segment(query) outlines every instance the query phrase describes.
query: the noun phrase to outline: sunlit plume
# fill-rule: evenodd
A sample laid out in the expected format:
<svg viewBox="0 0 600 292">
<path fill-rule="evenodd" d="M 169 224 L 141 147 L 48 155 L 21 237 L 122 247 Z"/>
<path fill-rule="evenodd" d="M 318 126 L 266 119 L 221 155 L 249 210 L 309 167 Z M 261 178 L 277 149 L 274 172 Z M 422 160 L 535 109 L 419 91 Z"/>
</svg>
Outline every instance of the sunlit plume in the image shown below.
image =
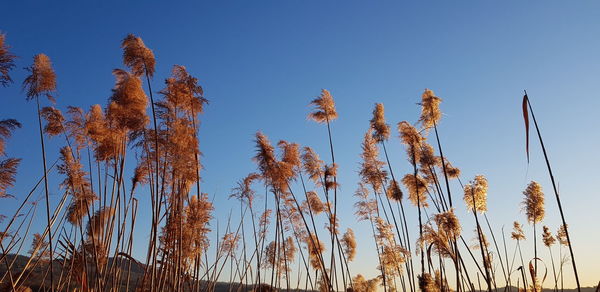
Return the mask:
<svg viewBox="0 0 600 292">
<path fill-rule="evenodd" d="M 430 128 L 437 124 L 441 118 L 441 112 L 439 108 L 442 99 L 436 96 L 433 91 L 429 89 L 425 89 L 424 93 L 422 94 L 421 109 L 421 115 L 419 121 L 425 129 Z"/>
<path fill-rule="evenodd" d="M 310 262 L 313 269 L 318 270 L 322 270 L 322 266 L 320 260 L 320 256 L 325 250 L 325 245 L 319 240 L 317 238 L 313 233 L 310 233 L 305 240 L 307 246 Z"/>
<path fill-rule="evenodd" d="M 553 245 L 556 241 L 550 230 L 547 226 L 543 226 L 543 242 L 545 246 L 549 247 Z"/>
<path fill-rule="evenodd" d="M 65 131 L 64 124 L 65 120 L 60 110 L 53 107 L 45 107 L 41 109 L 41 113 L 42 117 L 46 120 L 46 124 L 44 128 L 44 132 L 49 135 L 54 136 L 61 134 Z"/>
<path fill-rule="evenodd" d="M 419 161 L 420 149 L 422 143 L 425 139 L 423 137 L 416 128 L 406 121 L 401 121 L 403 122 L 398 123 L 398 129 L 402 143 L 407 146 L 407 150 L 408 160 L 414 165 Z"/>
<path fill-rule="evenodd" d="M 474 180 L 464 186 L 464 196 L 463 198 L 466 204 L 468 209 L 472 211 L 475 209 L 475 211 L 483 213 L 487 211 L 487 200 L 488 182 L 486 178 L 482 175 L 477 175 Z"/>
<path fill-rule="evenodd" d="M 339 187 L 339 184 L 334 180 L 335 176 L 336 178 L 338 165 L 336 164 L 332 164 L 328 165 L 325 165 L 324 170 L 324 177 L 325 189 L 327 190 L 331 190 L 335 189 Z"/>
<path fill-rule="evenodd" d="M 5 43 L 5 34 L 0 32 L 0 85 L 4 86 L 8 86 L 8 84 L 12 82 L 9 72 L 11 70 L 15 67 L 14 60 L 17 57 L 9 51 L 10 47 Z"/>
<path fill-rule="evenodd" d="M 6 140 L 12 136 L 12 132 L 16 129 L 21 127 L 21 125 L 17 120 L 13 119 L 6 119 L 4 120 L 0 120 L 0 156 L 4 156 L 5 154 Z"/>
<path fill-rule="evenodd" d="M 91 184 L 86 176 L 87 174 L 84 170 L 78 158 L 74 157 L 72 153 L 72 149 L 68 146 L 64 146 L 60 151 L 62 163 L 58 167 L 58 172 L 65 175 L 66 177 L 61 184 L 61 187 L 65 188 L 71 195 L 72 199 L 67 212 L 67 218 L 70 223 L 77 226 L 81 224 L 84 216 L 88 215 L 91 210 L 90 207 L 96 197 L 91 188 Z"/>
<path fill-rule="evenodd" d="M 427 246 L 432 245 L 434 252 L 438 253 L 440 256 L 455 259 L 456 255 L 450 242 L 460 236 L 462 228 L 459 221 L 454 212 L 454 208 L 449 211 L 433 215 L 433 222 L 436 225 L 428 224 L 423 227 L 423 234 L 419 241 L 419 247 L 424 250 Z"/>
<path fill-rule="evenodd" d="M 520 223 L 516 221 L 514 221 L 513 226 L 513 230 L 511 234 L 511 238 L 518 241 L 527 239 L 526 238 L 524 232 Z"/>
<path fill-rule="evenodd" d="M 422 292 L 436 292 L 440 291 L 440 289 L 437 285 L 433 277 L 428 273 L 424 273 L 426 274 L 420 275 L 418 277 L 418 281 L 419 287 Z"/>
<path fill-rule="evenodd" d="M 52 101 L 54 101 L 52 94 L 56 89 L 56 76 L 49 57 L 43 54 L 34 55 L 34 63 L 26 69 L 31 73 L 23 82 L 23 87 L 26 91 L 28 101 L 41 95 L 45 95 Z"/>
<path fill-rule="evenodd" d="M 382 142 L 388 140 L 390 133 L 390 126 L 385 122 L 384 107 L 382 103 L 376 103 L 373 112 L 373 116 L 370 122 L 371 128 L 373 130 L 372 134 L 374 139 L 378 142 Z"/>
<path fill-rule="evenodd" d="M 230 197 L 238 199 L 238 200 L 247 202 L 251 208 L 254 199 L 255 193 L 252 187 L 253 182 L 260 178 L 260 175 L 256 173 L 249 173 L 245 178 L 238 182 L 236 187 L 232 191 Z"/>
<path fill-rule="evenodd" d="M 408 191 L 409 193 L 409 199 L 414 206 L 423 207 L 428 207 L 427 198 L 427 183 L 421 176 L 417 175 L 416 177 L 412 174 L 408 174 L 403 177 L 402 182 Z"/>
<path fill-rule="evenodd" d="M 138 76 L 146 74 L 151 77 L 153 76 L 155 69 L 155 58 L 153 52 L 148 48 L 145 45 L 141 38 L 129 33 L 122 41 L 121 46 L 123 50 L 123 62 L 134 74 Z"/>
<path fill-rule="evenodd" d="M 400 188 L 398 183 L 394 180 L 391 180 L 387 188 L 386 193 L 388 197 L 389 198 L 395 201 L 401 201 L 403 197 L 403 193 Z"/>
<path fill-rule="evenodd" d="M 97 160 L 104 161 L 116 157 L 120 151 L 119 148 L 122 138 L 118 131 L 111 129 L 108 124 L 102 108 L 98 105 L 93 105 L 90 109 L 86 116 L 86 121 L 85 125 L 88 134 L 94 145 L 95 156 Z"/>
<path fill-rule="evenodd" d="M 540 184 L 532 180 L 523 193 L 525 196 L 523 203 L 526 214 L 529 222 L 534 224 L 539 222 L 543 219 L 545 214 L 544 201 L 544 195 Z"/>
<path fill-rule="evenodd" d="M 358 220 L 361 221 L 365 220 L 369 220 L 373 217 L 377 210 L 377 203 L 375 199 L 369 199 L 369 191 L 362 182 L 359 182 L 359 186 L 355 193 L 355 197 L 359 199 L 354 205 L 355 209 L 356 209 L 355 214 Z"/>
<path fill-rule="evenodd" d="M 304 171 L 308 174 L 310 179 L 317 185 L 320 185 L 320 181 L 323 176 L 323 167 L 324 163 L 314 151 L 311 147 L 304 147 L 303 149 L 302 158 Z"/>
<path fill-rule="evenodd" d="M 143 129 L 148 124 L 149 119 L 146 113 L 146 108 L 148 103 L 148 99 L 142 87 L 141 80 L 136 76 L 126 71 L 120 69 L 116 69 L 112 71 L 116 79 L 115 87 L 112 90 L 112 94 L 110 98 L 110 103 L 107 110 L 107 117 L 110 122 L 115 124 L 119 129 L 123 130 L 138 131 Z"/>
<path fill-rule="evenodd" d="M 208 101 L 204 96 L 203 88 L 198 83 L 198 79 L 190 75 L 184 66 L 178 65 L 173 66 L 171 76 L 165 80 L 166 87 L 159 92 L 165 97 L 165 103 L 173 107 L 176 107 L 196 119 L 196 116 L 204 111 L 204 105 L 208 103 Z"/>
<path fill-rule="evenodd" d="M 378 277 L 372 278 L 374 279 L 366 280 L 361 274 L 357 274 L 352 280 L 352 288 L 348 288 L 347 292 L 376 292 L 381 279 Z"/>
<path fill-rule="evenodd" d="M 309 191 L 306 193 L 307 199 L 305 202 L 306 206 L 306 208 L 310 208 L 311 211 L 313 215 L 317 215 L 325 211 L 326 206 L 325 205 L 321 200 L 316 192 L 312 191 Z"/>
<path fill-rule="evenodd" d="M 68 136 L 74 140 L 77 146 L 77 150 L 79 150 L 86 146 L 90 145 L 90 138 L 88 135 L 86 127 L 86 118 L 85 113 L 82 109 L 78 107 L 68 106 L 67 115 L 68 113 L 69 120 L 65 122 L 65 127 L 68 133 Z"/>
<path fill-rule="evenodd" d="M 320 96 L 311 101 L 311 105 L 315 106 L 315 110 L 311 113 L 310 113 L 308 117 L 313 120 L 319 123 L 326 123 L 330 122 L 338 117 L 336 110 L 335 105 L 333 98 L 328 90 L 322 89 Z"/>
<path fill-rule="evenodd" d="M 16 158 L 8 158 L 0 161 L 0 198 L 10 197 L 7 193 L 7 189 L 13 186 L 16 180 L 17 169 L 21 160 Z"/>
<path fill-rule="evenodd" d="M 372 186 L 376 192 L 380 192 L 383 187 L 383 183 L 387 180 L 387 172 L 382 169 L 385 163 L 378 159 L 379 153 L 375 140 L 373 137 L 371 128 L 365 133 L 362 148 L 363 151 L 361 155 L 362 160 L 360 172 L 359 173 L 363 182 Z"/>
<path fill-rule="evenodd" d="M 355 237 L 355 235 L 352 229 L 348 228 L 346 232 L 342 235 L 341 242 L 343 246 L 345 255 L 346 255 L 347 259 L 349 262 L 353 261 L 356 255 L 356 249 L 357 245 Z"/>
<path fill-rule="evenodd" d="M 564 225 L 564 224 L 559 227 L 559 228 L 556 235 L 556 239 L 557 239 L 560 245 L 567 246 L 569 245 L 569 242 L 567 238 L 567 231 L 568 225 Z"/>
</svg>

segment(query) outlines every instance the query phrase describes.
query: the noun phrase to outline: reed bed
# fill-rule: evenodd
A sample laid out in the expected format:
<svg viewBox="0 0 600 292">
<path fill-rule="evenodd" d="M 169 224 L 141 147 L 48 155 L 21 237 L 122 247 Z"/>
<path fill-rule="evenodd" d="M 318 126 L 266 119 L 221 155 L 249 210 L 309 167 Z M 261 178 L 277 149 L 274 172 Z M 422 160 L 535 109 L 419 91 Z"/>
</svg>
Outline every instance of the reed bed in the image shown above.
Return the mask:
<svg viewBox="0 0 600 292">
<path fill-rule="evenodd" d="M 544 216 L 545 194 L 537 181 L 524 186 L 523 219 L 530 224 L 534 235 L 528 242 L 520 222 L 514 222 L 511 237 L 515 243 L 507 247 L 504 229 L 494 231 L 487 213 L 488 181 L 482 174 L 463 185 L 460 172 L 443 153 L 443 137 L 437 126 L 442 121 L 441 98 L 427 88 L 419 101 L 421 113 L 417 122 L 399 121 L 395 130 L 386 122 L 384 104 L 375 104 L 370 122 L 367 116 L 358 172 L 360 178 L 353 201 L 356 219 L 372 233 L 360 240 L 370 240 L 376 255 L 376 276 L 370 279 L 353 271 L 359 250 L 352 222 L 341 222 L 338 205 L 349 202 L 349 196 L 340 190 L 334 144 L 335 124 L 338 114 L 332 93 L 325 89 L 309 103 L 313 108 L 306 116 L 327 129 L 321 135 L 329 149 L 322 157 L 311 147 L 283 140 L 272 143 L 264 132 L 256 132 L 254 155 L 246 148 L 257 169 L 233 184 L 230 197 L 237 204 L 230 210 L 216 210 L 209 195 L 201 189 L 200 117 L 208 103 L 199 81 L 181 65 L 174 65 L 162 88 L 153 93 L 152 86 L 156 84 L 154 52 L 136 35 L 127 35 L 121 43 L 123 68 L 113 69 L 115 83 L 108 101 L 85 108 L 62 106 L 56 98 L 56 76 L 49 56 L 37 54 L 22 85 L 26 99 L 36 103 L 41 157 L 37 182 L 27 194 L 11 194 L 20 161 L 6 154 L 8 140 L 21 125 L 16 119 L 0 119 L 0 198 L 15 197 L 22 203 L 15 213 L 3 217 L 0 266 L 3 272 L 0 284 L 3 291 L 283 291 L 451 291 L 500 290 L 541 291 L 543 285 L 562 291 L 565 277 L 575 277 L 580 288 L 572 247 L 557 188 L 553 185 L 563 222 L 555 235 L 547 225 L 538 235 Z M 0 85 L 11 86 L 15 55 L 0 33 Z M 461 189 L 464 203 L 476 225 L 464 226 L 457 216 L 456 206 L 462 203 L 451 190 Z M 529 140 L 529 113 L 531 113 L 542 148 L 544 144 L 527 94 L 522 107 Z M 49 173 L 62 176 L 59 198 L 50 200 Z M 150 224 L 150 233 L 140 239 L 133 236 L 141 218 Z M 388 156 L 392 151 L 406 155 L 405 165 L 392 165 Z M 131 255 L 142 240 L 147 249 L 141 262 Z M 45 140 L 52 138 L 64 141 L 60 149 L 48 149 Z M 550 253 L 550 259 L 538 258 L 539 238 Z M 143 196 L 150 199 L 150 210 L 141 210 L 137 200 Z M 220 222 L 213 216 L 217 212 L 230 211 L 228 219 Z M 474 228 L 476 244 L 470 246 L 464 238 Z M 523 258 L 522 248 L 532 248 L 534 258 Z M 34 222 L 38 211 L 45 213 L 45 222 Z M 545 283 L 546 278 L 547 264 L 551 263 L 551 280 Z M 408 208 L 416 210 L 416 218 L 408 218 Z M 545 155 L 549 173 L 554 183 L 549 161 Z M 32 233 L 32 226 L 40 227 L 40 232 Z M 399 169 L 411 169 L 402 175 Z"/>
</svg>

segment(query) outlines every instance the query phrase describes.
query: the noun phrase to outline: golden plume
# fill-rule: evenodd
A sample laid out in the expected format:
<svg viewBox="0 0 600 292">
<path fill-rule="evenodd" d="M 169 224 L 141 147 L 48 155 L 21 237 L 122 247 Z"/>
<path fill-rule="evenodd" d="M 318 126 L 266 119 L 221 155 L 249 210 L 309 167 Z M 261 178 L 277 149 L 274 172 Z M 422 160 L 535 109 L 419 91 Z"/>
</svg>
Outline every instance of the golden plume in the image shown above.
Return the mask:
<svg viewBox="0 0 600 292">
<path fill-rule="evenodd" d="M 5 154 L 5 149 L 6 139 L 10 138 L 12 136 L 12 132 L 16 129 L 21 127 L 21 125 L 17 120 L 13 119 L 6 119 L 4 120 L 0 120 L 0 156 L 4 156 Z"/>
<path fill-rule="evenodd" d="M 387 177 L 387 172 L 382 169 L 384 163 L 378 159 L 379 151 L 377 147 L 376 142 L 372 134 L 372 129 L 369 129 L 365 135 L 362 145 L 362 149 L 363 151 L 361 155 L 362 160 L 361 167 L 359 174 L 361 177 L 363 182 L 369 184 L 378 192 L 383 188 L 383 184 Z"/>
<path fill-rule="evenodd" d="M 112 94 L 110 98 L 110 103 L 107 110 L 107 116 L 110 121 L 116 122 L 116 126 L 123 130 L 139 131 L 143 129 L 149 121 L 149 119 L 146 113 L 146 108 L 148 103 L 148 99 L 142 87 L 141 80 L 136 76 L 126 71 L 120 69 L 116 69 L 112 71 L 116 79 L 115 87 L 112 90 Z"/>
<path fill-rule="evenodd" d="M 155 58 L 153 52 L 148 48 L 145 45 L 141 38 L 129 33 L 122 41 L 121 46 L 123 50 L 123 62 L 137 77 L 147 73 L 149 77 L 153 76 L 155 69 Z"/>
<path fill-rule="evenodd" d="M 6 193 L 7 189 L 13 186 L 16 180 L 17 168 L 21 160 L 16 158 L 8 158 L 0 161 L 0 198 L 12 197 Z"/>
<path fill-rule="evenodd" d="M 415 163 L 421 159 L 419 157 L 420 153 L 421 143 L 425 140 L 416 128 L 406 121 L 401 121 L 403 122 L 398 123 L 398 129 L 402 143 L 408 146 L 407 149 L 408 158 L 411 164 L 417 164 Z"/>
<path fill-rule="evenodd" d="M 557 232 L 556 238 L 561 245 L 567 246 L 569 245 L 569 241 L 567 239 L 566 231 L 568 227 L 568 225 L 564 225 L 564 224 L 560 226 Z"/>
<path fill-rule="evenodd" d="M 426 89 L 422 95 L 421 108 L 421 115 L 419 121 L 425 129 L 430 128 L 437 124 L 441 118 L 441 112 L 439 108 L 439 104 L 441 103 L 442 99 L 436 96 L 432 90 Z"/>
<path fill-rule="evenodd" d="M 427 198 L 426 191 L 427 193 L 427 183 L 421 176 L 417 175 L 416 177 L 412 174 L 408 174 L 403 177 L 402 182 L 409 191 L 409 199 L 415 206 L 420 207 L 428 207 Z"/>
<path fill-rule="evenodd" d="M 45 107 L 41 109 L 41 113 L 42 117 L 46 120 L 46 124 L 44 128 L 44 132 L 49 135 L 54 136 L 61 134 L 65 131 L 64 124 L 65 120 L 60 110 L 53 107 Z"/>
<path fill-rule="evenodd" d="M 376 103 L 373 112 L 373 117 L 370 122 L 371 126 L 373 130 L 373 137 L 377 142 L 381 142 L 385 141 L 389 138 L 390 134 L 390 127 L 385 121 L 384 111 L 384 107 L 382 103 Z"/>
<path fill-rule="evenodd" d="M 529 222 L 534 224 L 539 222 L 543 219 L 545 214 L 544 201 L 544 195 L 540 184 L 532 180 L 523 193 L 525 196 L 523 203 L 526 214 Z"/>
<path fill-rule="evenodd" d="M 341 242 L 344 248 L 344 252 L 346 256 L 348 261 L 350 262 L 354 260 L 356 253 L 356 248 L 357 244 L 356 242 L 355 235 L 352 229 L 348 228 L 346 232 L 344 233 L 342 237 Z"/>
<path fill-rule="evenodd" d="M 9 51 L 10 47 L 5 43 L 5 34 L 0 32 L 0 85 L 5 87 L 9 85 L 8 84 L 12 82 L 12 80 L 9 74 L 8 75 L 9 71 L 13 69 L 15 65 L 13 60 L 17 57 Z"/>
<path fill-rule="evenodd" d="M 323 175 L 323 165 L 324 163 L 314 151 L 311 147 L 304 147 L 303 150 L 302 158 L 304 171 L 308 174 L 310 179 L 317 185 L 320 185 L 320 181 Z"/>
<path fill-rule="evenodd" d="M 514 221 L 513 226 L 513 231 L 511 234 L 511 238 L 518 241 L 521 240 L 525 240 L 526 237 L 525 236 L 524 232 L 520 223 L 516 221 Z"/>
<path fill-rule="evenodd" d="M 475 211 L 483 213 L 487 211 L 487 197 L 488 183 L 486 178 L 482 175 L 477 175 L 474 180 L 464 186 L 464 200 L 466 204 L 468 209 L 472 211 L 475 209 Z"/>
<path fill-rule="evenodd" d="M 556 241 L 556 240 L 550 231 L 550 230 L 547 226 L 543 226 L 543 241 L 545 246 L 549 247 L 553 245 Z"/>
<path fill-rule="evenodd" d="M 403 197 L 403 193 L 400 188 L 398 183 L 394 180 L 391 180 L 389 185 L 386 191 L 388 192 L 386 193 L 388 197 L 389 198 L 396 201 L 401 201 Z"/>
<path fill-rule="evenodd" d="M 27 93 L 27 101 L 45 94 L 51 101 L 55 101 L 51 94 L 56 90 L 56 76 L 49 57 L 43 54 L 34 55 L 34 63 L 26 69 L 31 73 L 24 81 L 23 86 Z"/>
<path fill-rule="evenodd" d="M 325 123 L 330 122 L 338 117 L 336 110 L 335 105 L 333 98 L 328 90 L 322 89 L 321 95 L 310 102 L 315 107 L 315 111 L 309 114 L 308 118 L 313 120 L 319 123 Z"/>
</svg>

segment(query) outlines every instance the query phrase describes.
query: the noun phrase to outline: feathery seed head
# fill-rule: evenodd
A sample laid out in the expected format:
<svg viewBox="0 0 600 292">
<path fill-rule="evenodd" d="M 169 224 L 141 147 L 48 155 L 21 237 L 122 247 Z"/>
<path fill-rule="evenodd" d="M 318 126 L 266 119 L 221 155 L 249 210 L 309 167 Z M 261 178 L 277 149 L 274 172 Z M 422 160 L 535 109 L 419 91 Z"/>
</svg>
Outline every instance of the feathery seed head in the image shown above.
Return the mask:
<svg viewBox="0 0 600 292">
<path fill-rule="evenodd" d="M 373 137 L 377 142 L 381 142 L 385 141 L 389 138 L 390 134 L 390 126 L 386 124 L 385 120 L 384 111 L 384 107 L 382 103 L 376 103 L 375 108 L 373 111 L 373 117 L 370 122 L 371 126 L 373 130 Z"/>
<path fill-rule="evenodd" d="M 464 186 L 464 200 L 469 210 L 475 209 L 475 211 L 483 213 L 487 211 L 487 197 L 488 183 L 486 178 L 482 175 L 477 175 L 473 181 L 468 184 Z"/>
<path fill-rule="evenodd" d="M 0 85 L 6 87 L 10 83 L 12 83 L 12 80 L 8 73 L 15 67 L 14 60 L 17 57 L 9 51 L 10 47 L 5 43 L 5 34 L 0 32 Z"/>
<path fill-rule="evenodd" d="M 39 54 L 34 57 L 34 63 L 26 69 L 32 73 L 25 80 L 23 84 L 24 89 L 27 91 L 27 100 L 30 100 L 44 94 L 52 101 L 54 100 L 51 94 L 56 90 L 56 76 L 49 57 L 44 54 Z"/>
<path fill-rule="evenodd" d="M 518 241 L 521 240 L 525 240 L 525 236 L 524 232 L 520 223 L 516 221 L 514 221 L 513 226 L 513 231 L 511 234 L 511 238 Z"/>
<path fill-rule="evenodd" d="M 426 89 L 422 95 L 421 108 L 421 115 L 419 121 L 426 130 L 434 126 L 434 124 L 437 124 L 441 118 L 441 112 L 439 108 L 440 102 L 441 104 L 442 99 L 436 96 L 432 90 Z"/>
<path fill-rule="evenodd" d="M 155 58 L 153 52 L 148 48 L 145 45 L 141 38 L 129 33 L 123 40 L 120 47 L 123 48 L 123 62 L 136 76 L 140 76 L 146 73 L 149 77 L 153 76 L 155 69 Z"/>
<path fill-rule="evenodd" d="M 545 246 L 549 247 L 553 245 L 556 241 L 556 240 L 550 231 L 550 230 L 547 226 L 543 226 L 543 241 Z"/>
<path fill-rule="evenodd" d="M 545 214 L 544 201 L 544 195 L 540 184 L 532 180 L 523 193 L 525 196 L 523 203 L 526 214 L 529 222 L 534 224 L 539 222 L 543 219 Z"/>
<path fill-rule="evenodd" d="M 328 90 L 322 89 L 320 96 L 311 101 L 311 105 L 315 106 L 315 111 L 309 114 L 308 118 L 313 120 L 319 123 L 326 123 L 330 122 L 338 117 L 336 110 L 335 105 L 333 98 Z"/>
</svg>

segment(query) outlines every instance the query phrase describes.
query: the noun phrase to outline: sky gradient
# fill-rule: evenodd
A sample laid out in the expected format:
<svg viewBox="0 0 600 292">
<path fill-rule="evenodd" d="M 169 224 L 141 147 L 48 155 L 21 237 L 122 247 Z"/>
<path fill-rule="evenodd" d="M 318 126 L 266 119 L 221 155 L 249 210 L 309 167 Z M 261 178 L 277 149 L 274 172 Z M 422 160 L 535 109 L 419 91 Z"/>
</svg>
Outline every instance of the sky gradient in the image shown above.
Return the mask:
<svg viewBox="0 0 600 292">
<path fill-rule="evenodd" d="M 386 108 L 386 119 L 392 126 L 403 120 L 414 122 L 418 119 L 420 95 L 428 87 L 443 99 L 440 132 L 445 154 L 461 170 L 463 183 L 482 173 L 489 179 L 488 212 L 493 229 L 510 231 L 514 219 L 525 223 L 521 194 L 530 180 L 539 181 L 546 192 L 546 224 L 555 232 L 561 222 L 538 142 L 531 139 L 531 161 L 528 166 L 524 150 L 524 131 L 520 105 L 523 89 L 527 89 L 544 137 L 560 190 L 583 286 L 597 285 L 600 268 L 600 226 L 598 175 L 600 134 L 597 130 L 600 82 L 600 1 L 422 1 L 411 3 L 391 1 L 186 1 L 175 4 L 155 1 L 65 1 L 11 1 L 4 4 L 0 26 L 13 53 L 19 56 L 12 86 L 0 89 L 0 118 L 16 118 L 24 125 L 8 143 L 7 155 L 24 158 L 13 193 L 18 200 L 4 199 L 0 206 L 0 214 L 9 215 L 42 173 L 34 103 L 26 102 L 20 84 L 27 74 L 22 68 L 31 65 L 33 55 L 43 52 L 52 58 L 58 78 L 57 107 L 64 110 L 68 104 L 87 108 L 94 103 L 105 105 L 114 84 L 112 69 L 122 68 L 120 42 L 127 33 L 137 34 L 155 53 L 157 64 L 153 87 L 159 91 L 173 64 L 183 65 L 200 81 L 210 102 L 201 118 L 200 145 L 203 154 L 202 189 L 214 199 L 220 229 L 230 211 L 239 208 L 228 196 L 236 181 L 257 168 L 251 160 L 254 153 L 253 134 L 260 129 L 275 143 L 282 139 L 314 147 L 324 160 L 329 161 L 326 127 L 307 120 L 308 104 L 324 87 L 332 92 L 340 118 L 332 124 L 333 141 L 339 166 L 341 228 L 352 227 L 359 235 L 358 257 L 351 271 L 376 276 L 372 238 L 367 223 L 355 221 L 352 196 L 358 181 L 360 145 L 375 102 L 382 102 Z M 399 175 L 411 171 L 395 130 L 389 145 L 391 161 Z M 458 214 L 465 226 L 475 226 L 463 205 L 460 188 L 455 181 L 452 186 Z M 147 229 L 140 223 L 136 258 L 144 257 Z M 49 141 L 48 161 L 55 161 L 62 142 L 59 138 Z M 149 199 L 137 191 L 141 210 L 149 210 Z M 575 286 L 569 266 L 565 271 L 566 286 Z M 409 209 L 410 225 L 417 230 L 414 207 Z M 532 258 L 533 246 L 523 246 L 524 257 Z M 466 240 L 475 237 L 470 227 L 463 231 Z M 51 184 L 56 186 L 60 178 L 51 175 Z M 61 191 L 52 188 L 54 201 Z M 531 227 L 525 226 L 526 235 L 531 236 Z M 540 249 L 541 256 L 547 257 L 547 249 Z M 127 161 L 132 168 L 136 160 Z"/>
</svg>

